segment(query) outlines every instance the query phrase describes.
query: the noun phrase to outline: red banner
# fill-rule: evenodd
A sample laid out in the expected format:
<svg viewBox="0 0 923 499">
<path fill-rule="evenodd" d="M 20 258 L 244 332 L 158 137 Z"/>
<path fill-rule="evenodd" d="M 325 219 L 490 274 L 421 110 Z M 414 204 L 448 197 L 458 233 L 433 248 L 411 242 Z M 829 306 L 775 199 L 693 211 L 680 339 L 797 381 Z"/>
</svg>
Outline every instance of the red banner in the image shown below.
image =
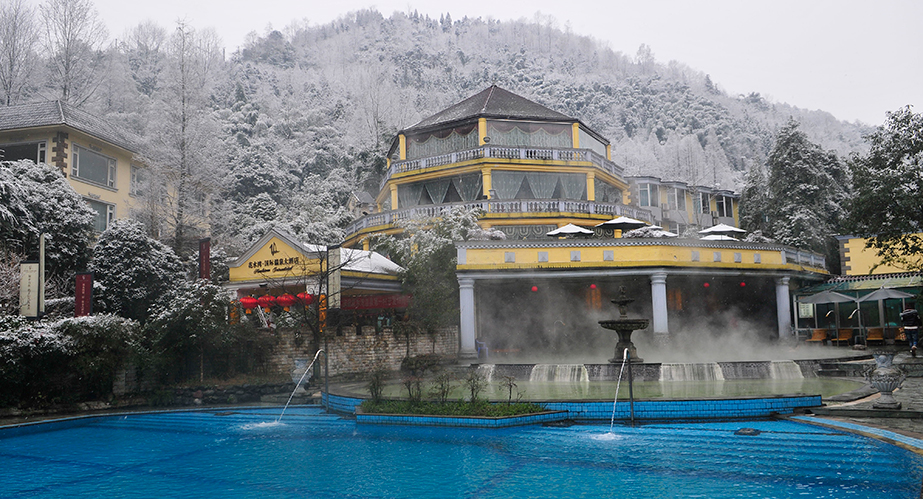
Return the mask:
<svg viewBox="0 0 923 499">
<path fill-rule="evenodd" d="M 199 278 L 202 279 L 210 280 L 210 238 L 206 238 L 199 241 L 199 265 L 200 273 Z"/>
<path fill-rule="evenodd" d="M 342 299 L 341 308 L 354 310 L 361 309 L 397 309 L 406 308 L 410 305 L 411 295 L 390 294 L 392 295 L 345 296 Z"/>
<path fill-rule="evenodd" d="M 86 273 L 80 273 L 76 274 L 75 309 L 75 317 L 88 316 L 92 313 L 92 298 L 93 276 L 91 271 Z"/>
</svg>

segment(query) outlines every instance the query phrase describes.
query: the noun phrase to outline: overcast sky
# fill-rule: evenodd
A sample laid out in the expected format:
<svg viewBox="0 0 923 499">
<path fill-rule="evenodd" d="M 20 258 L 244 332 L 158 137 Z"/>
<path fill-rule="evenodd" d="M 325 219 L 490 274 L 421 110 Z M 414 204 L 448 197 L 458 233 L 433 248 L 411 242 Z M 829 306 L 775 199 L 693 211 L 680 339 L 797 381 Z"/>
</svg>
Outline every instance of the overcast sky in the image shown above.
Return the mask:
<svg viewBox="0 0 923 499">
<path fill-rule="evenodd" d="M 676 60 L 711 75 L 713 81 L 731 94 L 758 92 L 776 102 L 785 102 L 801 108 L 827 110 L 839 119 L 880 125 L 887 112 L 911 103 L 917 113 L 923 112 L 923 1 L 919 0 L 537 0 L 525 1 L 467 0 L 463 2 L 380 0 L 161 0 L 129 3 L 124 0 L 95 0 L 95 5 L 114 38 L 122 35 L 126 29 L 148 19 L 170 29 L 179 18 L 198 29 L 213 27 L 226 44 L 229 53 L 241 45 L 248 32 L 265 33 L 268 26 L 281 30 L 296 20 L 319 26 L 358 9 L 374 8 L 387 17 L 395 11 L 416 11 L 436 19 L 447 12 L 456 20 L 466 16 L 501 20 L 553 18 L 557 27 L 606 42 L 611 49 L 633 56 L 641 44 L 648 44 L 659 63 Z"/>
</svg>

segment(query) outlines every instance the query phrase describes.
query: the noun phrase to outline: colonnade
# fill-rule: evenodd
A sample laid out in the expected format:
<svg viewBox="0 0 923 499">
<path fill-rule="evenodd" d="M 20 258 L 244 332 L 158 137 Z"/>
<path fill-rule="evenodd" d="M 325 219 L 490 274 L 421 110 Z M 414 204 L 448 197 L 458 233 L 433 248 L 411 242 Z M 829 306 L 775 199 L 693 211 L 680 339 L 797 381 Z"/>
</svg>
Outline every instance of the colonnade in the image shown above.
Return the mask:
<svg viewBox="0 0 923 499">
<path fill-rule="evenodd" d="M 475 340 L 477 336 L 477 324 L 475 302 L 474 277 L 458 277 L 460 294 L 460 359 L 477 359 L 477 354 Z M 669 337 L 668 309 L 667 304 L 667 284 L 668 272 L 662 271 L 650 274 L 652 305 L 652 328 L 654 336 L 657 341 L 666 341 Z M 780 339 L 785 338 L 791 331 L 791 309 L 789 283 L 791 277 L 781 276 L 775 278 L 775 293 L 777 317 L 778 333 Z"/>
</svg>

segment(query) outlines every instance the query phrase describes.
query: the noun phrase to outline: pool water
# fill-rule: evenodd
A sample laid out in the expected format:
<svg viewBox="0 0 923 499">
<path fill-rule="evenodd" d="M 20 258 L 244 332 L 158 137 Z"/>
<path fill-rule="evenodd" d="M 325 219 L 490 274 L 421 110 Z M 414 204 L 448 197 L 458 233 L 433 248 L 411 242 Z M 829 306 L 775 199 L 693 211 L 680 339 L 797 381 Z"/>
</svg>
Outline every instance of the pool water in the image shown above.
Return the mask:
<svg viewBox="0 0 923 499">
<path fill-rule="evenodd" d="M 313 407 L 289 408 L 280 424 L 278 408 L 158 413 L 88 418 L 0 430 L 0 497 L 140 498 L 145 497 L 312 497 L 335 498 L 368 497 L 461 497 L 494 498 L 543 497 L 594 497 L 919 498 L 923 466 L 923 456 L 870 438 L 789 421 L 712 422 L 688 424 L 654 424 L 634 427 L 582 424 L 565 428 L 533 426 L 491 430 L 360 425 Z M 759 430 L 757 435 L 734 434 L 743 427 Z"/>
</svg>

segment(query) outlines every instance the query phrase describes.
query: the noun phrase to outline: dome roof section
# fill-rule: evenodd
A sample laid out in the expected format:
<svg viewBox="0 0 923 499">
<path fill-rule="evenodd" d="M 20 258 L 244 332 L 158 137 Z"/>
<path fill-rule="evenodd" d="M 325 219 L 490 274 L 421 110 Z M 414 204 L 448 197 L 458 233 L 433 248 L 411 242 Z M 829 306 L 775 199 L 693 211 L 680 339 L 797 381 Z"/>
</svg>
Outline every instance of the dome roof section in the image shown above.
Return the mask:
<svg viewBox="0 0 923 499">
<path fill-rule="evenodd" d="M 578 121 L 572 118 L 493 85 L 485 90 L 417 123 L 402 132 L 409 133 L 438 128 L 442 125 L 461 122 L 483 117 L 490 118 L 535 121 L 573 122 Z"/>
</svg>

